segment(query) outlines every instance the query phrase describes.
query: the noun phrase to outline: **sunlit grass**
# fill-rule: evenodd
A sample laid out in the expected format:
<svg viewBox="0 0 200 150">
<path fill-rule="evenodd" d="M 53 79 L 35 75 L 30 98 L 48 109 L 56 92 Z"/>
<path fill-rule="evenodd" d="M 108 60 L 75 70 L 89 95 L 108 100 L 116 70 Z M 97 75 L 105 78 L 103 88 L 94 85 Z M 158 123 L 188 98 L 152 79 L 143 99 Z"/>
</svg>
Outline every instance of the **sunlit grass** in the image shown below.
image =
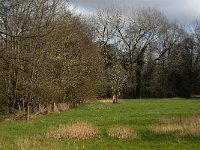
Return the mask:
<svg viewBox="0 0 200 150">
<path fill-rule="evenodd" d="M 176 131 L 159 134 L 151 130 L 150 126 L 156 127 L 159 125 L 164 125 L 165 121 L 171 124 L 176 124 L 180 121 L 185 122 L 185 120 L 192 119 L 186 122 L 194 122 L 195 117 L 200 116 L 200 99 L 192 100 L 172 100 L 170 99 L 156 100 L 150 99 L 152 100 L 129 100 L 121 101 L 120 104 L 97 102 L 77 107 L 79 108 L 72 109 L 56 114 L 51 114 L 34 119 L 36 120 L 26 121 L 12 121 L 0 122 L 0 149 L 7 150 L 19 150 L 33 147 L 36 143 L 39 145 L 34 147 L 42 150 L 65 149 L 73 150 L 77 149 L 94 150 L 112 150 L 155 149 L 161 150 L 176 149 L 186 149 L 199 150 L 200 146 L 200 141 L 199 143 L 200 136 L 199 134 L 184 134 L 184 136 L 177 136 Z M 77 122 L 92 124 L 93 127 L 98 129 L 99 135 L 93 138 L 82 139 L 72 138 L 52 138 L 47 136 L 47 132 L 55 130 L 64 125 L 64 126 L 71 125 Z M 108 133 L 112 127 L 122 127 L 128 127 L 124 133 L 122 128 L 116 131 L 122 135 L 136 131 L 137 135 L 135 138 L 119 138 L 111 136 L 112 135 Z M 189 130 L 192 132 L 197 133 L 197 131 Z M 179 122 L 176 128 L 179 128 Z M 35 143 L 31 141 L 37 141 Z"/>
</svg>

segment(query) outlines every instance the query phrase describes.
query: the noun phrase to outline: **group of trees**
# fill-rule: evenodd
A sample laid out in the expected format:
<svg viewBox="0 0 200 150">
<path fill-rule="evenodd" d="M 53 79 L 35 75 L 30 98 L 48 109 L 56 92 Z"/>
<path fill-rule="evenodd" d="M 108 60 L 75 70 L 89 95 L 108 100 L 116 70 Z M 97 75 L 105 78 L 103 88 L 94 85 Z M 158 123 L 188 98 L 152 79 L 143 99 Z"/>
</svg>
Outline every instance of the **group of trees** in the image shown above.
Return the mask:
<svg viewBox="0 0 200 150">
<path fill-rule="evenodd" d="M 141 9 L 131 12 L 126 12 L 121 9 L 111 8 L 99 11 L 92 17 L 88 20 L 76 15 L 69 11 L 66 0 L 0 0 L 0 99 L 1 107 L 5 107 L 9 113 L 15 112 L 16 110 L 29 112 L 30 106 L 60 102 L 69 102 L 73 105 L 85 99 L 93 97 L 113 97 L 113 102 L 116 103 L 119 97 L 141 98 L 142 97 L 172 97 L 176 96 L 189 97 L 193 94 L 198 93 L 200 85 L 200 24 L 197 22 L 188 28 L 184 28 L 175 23 L 171 23 L 162 13 L 154 9 Z"/>
<path fill-rule="evenodd" d="M 149 8 L 140 9 L 132 11 L 126 11 L 118 8 L 109 8 L 97 12 L 97 15 L 93 16 L 92 25 L 95 35 L 95 39 L 101 48 L 104 61 L 104 65 L 107 76 L 108 87 L 113 95 L 114 101 L 116 101 L 116 97 L 118 97 L 120 92 L 125 97 L 137 98 L 146 97 L 174 97 L 178 96 L 185 97 L 189 97 L 193 94 L 197 94 L 200 88 L 200 46 L 199 48 L 200 40 L 200 24 L 197 22 L 192 25 L 185 27 L 173 22 L 170 22 L 164 14 L 157 10 Z M 113 76 L 117 76 L 117 78 L 113 78 Z"/>
<path fill-rule="evenodd" d="M 69 102 L 73 105 L 87 97 L 95 96 L 100 92 L 101 80 L 99 77 L 102 73 L 101 67 L 102 63 L 100 57 L 99 49 L 92 41 L 92 35 L 90 34 L 88 26 L 77 16 L 73 15 L 67 8 L 66 2 L 62 0 L 1 0 L 0 5 L 0 88 L 0 100 L 9 113 L 15 112 L 17 110 L 29 113 L 30 106 L 38 104 L 46 104 L 58 102 Z"/>
</svg>

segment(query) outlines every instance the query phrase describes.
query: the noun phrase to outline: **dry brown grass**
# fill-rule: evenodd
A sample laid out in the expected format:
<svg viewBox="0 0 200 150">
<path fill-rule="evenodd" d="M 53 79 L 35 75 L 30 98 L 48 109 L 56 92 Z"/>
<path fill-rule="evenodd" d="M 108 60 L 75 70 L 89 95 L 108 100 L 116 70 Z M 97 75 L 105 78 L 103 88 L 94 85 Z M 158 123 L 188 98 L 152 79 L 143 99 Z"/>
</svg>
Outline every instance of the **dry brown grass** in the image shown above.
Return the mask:
<svg viewBox="0 0 200 150">
<path fill-rule="evenodd" d="M 161 121 L 162 122 L 156 125 L 151 126 L 151 130 L 155 133 L 163 134 L 164 133 L 175 133 L 182 136 L 187 135 L 200 135 L 200 116 L 193 116 L 195 117 L 185 118 L 174 118 Z"/>
<path fill-rule="evenodd" d="M 19 138 L 18 142 L 17 143 L 18 148 L 15 147 L 13 148 L 10 149 L 28 150 L 57 150 L 59 146 L 59 143 L 51 141 L 43 136 L 39 135 L 36 136 L 24 137 Z"/>
<path fill-rule="evenodd" d="M 138 134 L 136 130 L 129 128 L 131 127 L 125 126 L 115 126 L 110 128 L 109 128 L 107 132 L 109 133 L 107 134 L 111 137 L 114 137 L 120 139 L 133 139 L 138 137 Z"/>
<path fill-rule="evenodd" d="M 18 148 L 21 150 L 31 150 L 29 149 L 34 150 L 38 150 L 42 148 L 43 147 L 42 143 L 42 139 L 38 136 L 33 136 L 35 137 L 25 138 L 21 138 L 19 139 L 17 145 L 18 143 Z"/>
<path fill-rule="evenodd" d="M 96 128 L 93 124 L 86 122 L 75 122 L 77 123 L 73 123 L 65 125 L 60 125 L 56 128 L 48 131 L 46 135 L 47 135 L 48 138 L 54 138 L 58 139 L 62 138 L 77 139 L 86 139 L 93 138 L 99 136 L 100 133 L 97 127 Z"/>
<path fill-rule="evenodd" d="M 111 99 L 103 99 L 98 101 L 101 101 L 99 102 L 108 103 L 113 103 L 113 100 Z"/>
<path fill-rule="evenodd" d="M 101 101 L 99 102 L 106 103 L 113 103 L 113 99 L 103 99 L 98 101 Z M 118 103 L 119 103 L 123 100 L 120 99 L 118 99 Z"/>
</svg>

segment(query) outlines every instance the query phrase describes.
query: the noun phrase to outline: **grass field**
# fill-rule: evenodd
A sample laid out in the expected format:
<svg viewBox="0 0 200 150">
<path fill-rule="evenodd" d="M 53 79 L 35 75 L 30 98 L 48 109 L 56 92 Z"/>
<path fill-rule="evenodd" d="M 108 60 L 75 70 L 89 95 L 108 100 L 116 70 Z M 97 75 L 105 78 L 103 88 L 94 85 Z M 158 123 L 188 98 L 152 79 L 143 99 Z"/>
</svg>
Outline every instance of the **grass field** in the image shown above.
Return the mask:
<svg viewBox="0 0 200 150">
<path fill-rule="evenodd" d="M 200 134 L 189 134 L 181 135 L 174 132 L 170 133 L 156 133 L 151 130 L 153 126 L 158 125 L 163 119 L 177 118 L 181 118 L 185 119 L 193 117 L 200 117 L 200 99 L 192 99 L 188 100 L 178 99 L 166 99 L 164 100 L 125 100 L 118 104 L 96 102 L 73 109 L 60 113 L 46 115 L 30 121 L 20 121 L 0 122 L 0 149 L 5 150 L 27 149 L 56 150 L 75 150 L 79 149 L 92 150 L 139 150 L 143 149 L 148 150 L 152 149 L 159 150 L 199 150 L 200 148 Z M 47 138 L 46 133 L 61 124 L 68 124 L 72 122 L 89 122 L 96 126 L 100 132 L 100 136 L 85 140 L 70 139 L 60 138 L 62 139 Z M 108 136 L 107 130 L 111 127 L 119 125 L 126 126 L 137 131 L 139 135 L 133 139 L 120 139 Z"/>
</svg>

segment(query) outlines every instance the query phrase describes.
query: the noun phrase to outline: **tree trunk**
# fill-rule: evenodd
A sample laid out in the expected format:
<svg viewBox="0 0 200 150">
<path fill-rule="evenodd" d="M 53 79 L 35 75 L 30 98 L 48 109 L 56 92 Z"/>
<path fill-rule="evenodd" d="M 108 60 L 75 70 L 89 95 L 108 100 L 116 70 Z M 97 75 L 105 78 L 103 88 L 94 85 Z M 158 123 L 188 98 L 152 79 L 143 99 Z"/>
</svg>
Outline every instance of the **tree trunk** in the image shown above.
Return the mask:
<svg viewBox="0 0 200 150">
<path fill-rule="evenodd" d="M 18 104 L 18 110 L 21 112 L 22 111 L 19 101 Z"/>
<path fill-rule="evenodd" d="M 27 106 L 27 120 L 30 120 L 30 107 L 28 103 Z"/>
<path fill-rule="evenodd" d="M 137 70 L 136 77 L 136 98 L 141 98 L 141 71 L 139 70 Z"/>
<path fill-rule="evenodd" d="M 59 112 L 58 107 L 57 108 L 55 101 L 53 104 L 53 112 Z"/>
<path fill-rule="evenodd" d="M 10 112 L 9 108 L 9 104 L 7 102 L 6 108 L 7 106 L 6 110 L 7 108 L 7 114 L 11 113 Z"/>
<path fill-rule="evenodd" d="M 137 62 L 136 78 L 136 98 L 141 98 L 142 83 L 142 73 L 143 61 L 141 60 Z"/>
<path fill-rule="evenodd" d="M 115 103 L 115 94 L 113 94 L 113 103 Z"/>
<path fill-rule="evenodd" d="M 117 94 L 113 94 L 113 103 L 118 103 L 117 96 Z"/>
<path fill-rule="evenodd" d="M 24 113 L 25 111 L 25 103 L 23 99 L 22 101 L 22 106 Z"/>
</svg>

